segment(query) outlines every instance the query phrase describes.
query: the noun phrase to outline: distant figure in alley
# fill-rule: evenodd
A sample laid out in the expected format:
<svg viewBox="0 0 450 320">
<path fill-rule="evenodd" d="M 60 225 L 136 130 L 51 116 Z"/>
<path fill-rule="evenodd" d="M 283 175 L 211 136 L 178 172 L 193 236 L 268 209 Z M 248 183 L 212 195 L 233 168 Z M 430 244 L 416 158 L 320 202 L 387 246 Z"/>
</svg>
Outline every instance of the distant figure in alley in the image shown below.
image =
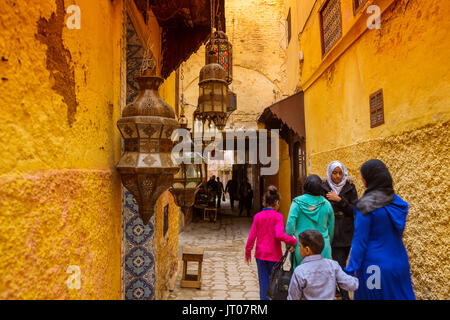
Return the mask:
<svg viewBox="0 0 450 320">
<path fill-rule="evenodd" d="M 234 202 L 236 198 L 237 189 L 237 185 L 236 180 L 230 179 L 227 183 L 226 185 L 225 192 L 229 194 L 231 209 L 232 210 L 234 210 Z"/>
<path fill-rule="evenodd" d="M 217 177 L 216 185 L 217 195 L 217 209 L 220 209 L 221 206 L 222 196 L 223 198 L 225 193 L 223 183 L 221 182 L 219 177 Z"/>
<path fill-rule="evenodd" d="M 250 212 L 252 207 L 253 191 L 247 177 L 245 177 L 243 182 L 240 184 L 239 191 L 239 216 L 241 216 L 244 209 L 245 208 L 247 212 L 247 216 L 250 216 Z"/>
</svg>

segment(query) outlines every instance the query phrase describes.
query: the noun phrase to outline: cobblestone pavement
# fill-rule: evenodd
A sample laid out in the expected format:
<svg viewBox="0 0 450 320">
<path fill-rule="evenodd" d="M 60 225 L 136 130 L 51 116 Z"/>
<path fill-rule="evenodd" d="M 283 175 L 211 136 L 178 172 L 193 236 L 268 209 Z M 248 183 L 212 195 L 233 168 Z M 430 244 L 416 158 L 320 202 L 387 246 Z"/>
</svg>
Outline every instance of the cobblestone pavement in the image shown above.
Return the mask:
<svg viewBox="0 0 450 320">
<path fill-rule="evenodd" d="M 253 256 L 250 266 L 246 265 L 244 261 L 245 246 L 253 218 L 234 216 L 229 209 L 225 211 L 215 223 L 199 220 L 191 222 L 179 236 L 179 262 L 178 275 L 174 286 L 174 290 L 169 293 L 168 300 L 259 300 L 259 288 L 256 262 Z M 184 245 L 188 246 L 205 248 L 202 269 L 202 281 L 200 289 L 184 288 L 179 287 L 182 274 L 182 268 L 181 253 Z M 195 273 L 197 269 L 197 264 L 193 262 L 188 264 L 188 273 Z"/>
</svg>

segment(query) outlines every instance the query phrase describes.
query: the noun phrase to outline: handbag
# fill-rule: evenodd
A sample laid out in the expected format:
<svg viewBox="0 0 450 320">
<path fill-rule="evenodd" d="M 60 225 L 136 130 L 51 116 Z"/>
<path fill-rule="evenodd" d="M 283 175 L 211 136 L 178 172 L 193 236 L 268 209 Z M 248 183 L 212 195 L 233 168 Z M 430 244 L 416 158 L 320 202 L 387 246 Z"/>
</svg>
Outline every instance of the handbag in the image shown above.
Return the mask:
<svg viewBox="0 0 450 320">
<path fill-rule="evenodd" d="M 269 284 L 266 291 L 266 295 L 269 299 L 274 300 L 287 300 L 289 286 L 294 271 L 292 262 L 290 270 L 284 270 L 283 267 L 285 261 L 289 253 L 289 248 L 287 248 L 286 251 L 280 261 L 276 263 L 272 269 L 269 280 Z M 292 254 L 294 259 L 295 261 L 295 254 Z"/>
</svg>

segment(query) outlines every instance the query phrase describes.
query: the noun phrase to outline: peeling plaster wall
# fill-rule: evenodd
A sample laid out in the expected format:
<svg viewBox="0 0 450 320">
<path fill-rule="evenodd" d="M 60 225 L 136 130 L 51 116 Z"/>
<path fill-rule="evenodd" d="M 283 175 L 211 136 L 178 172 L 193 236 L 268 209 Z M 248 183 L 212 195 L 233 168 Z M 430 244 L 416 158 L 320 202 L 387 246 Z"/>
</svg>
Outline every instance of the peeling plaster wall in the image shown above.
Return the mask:
<svg viewBox="0 0 450 320">
<path fill-rule="evenodd" d="M 174 199 L 172 195 L 169 191 L 165 191 L 159 198 L 157 202 L 157 221 L 156 225 L 157 247 L 157 286 L 156 299 L 167 299 L 169 292 L 169 281 L 174 276 L 178 269 L 178 240 L 179 218 L 179 207 L 175 205 Z M 164 212 L 164 208 L 168 205 L 168 220 L 165 222 Z M 164 224 L 168 222 L 167 232 L 164 235 Z"/>
<path fill-rule="evenodd" d="M 115 124 L 120 115 L 120 82 L 122 18 L 122 2 L 79 0 L 75 2 L 81 8 L 81 30 L 69 30 L 66 26 L 66 8 L 76 1 L 8 1 L 0 1 L 0 108 L 0 210 L 0 299 L 120 299 L 121 282 L 120 271 L 121 213 L 120 181 L 114 167 L 120 156 L 120 136 Z M 70 275 L 65 272 L 70 265 L 79 265 L 81 273 L 81 289 L 69 289 L 65 284 Z"/>
</svg>

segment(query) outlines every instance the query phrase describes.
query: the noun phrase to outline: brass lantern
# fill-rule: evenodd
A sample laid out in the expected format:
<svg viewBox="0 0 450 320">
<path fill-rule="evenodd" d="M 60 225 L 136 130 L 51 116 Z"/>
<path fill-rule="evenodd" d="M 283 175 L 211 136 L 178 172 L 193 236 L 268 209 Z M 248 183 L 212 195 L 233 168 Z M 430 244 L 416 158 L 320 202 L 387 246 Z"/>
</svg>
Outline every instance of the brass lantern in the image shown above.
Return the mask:
<svg viewBox="0 0 450 320">
<path fill-rule="evenodd" d="M 202 156 L 200 153 L 193 151 L 193 146 L 192 142 L 189 142 L 184 144 L 186 149 L 191 151 L 185 152 L 178 158 L 178 160 L 180 167 L 180 171 L 174 176 L 174 180 L 172 186 L 169 190 L 174 197 L 176 205 L 182 208 L 184 214 L 186 213 L 186 209 L 193 206 L 195 201 L 195 196 L 201 184 L 206 181 L 206 166 Z"/>
<path fill-rule="evenodd" d="M 228 98 L 228 86 L 226 80 L 226 73 L 223 67 L 216 63 L 211 63 L 204 66 L 200 71 L 199 84 L 198 113 L 203 121 L 207 120 L 209 121 L 213 121 L 215 125 L 219 130 L 223 130 L 229 115 L 227 112 L 229 99 Z"/>
<path fill-rule="evenodd" d="M 179 167 L 172 160 L 171 155 L 173 144 L 171 138 L 173 130 L 179 126 L 172 108 L 162 100 L 158 93 L 158 89 L 164 80 L 152 74 L 151 70 L 147 69 L 136 80 L 139 86 L 139 92 L 135 100 L 126 106 L 122 113 L 122 117 L 116 122 L 124 141 L 124 153 L 118 163 L 117 168 L 123 184 L 134 196 L 139 206 L 139 212 L 144 224 L 147 224 L 154 213 L 154 206 L 159 196 L 167 189 L 172 186 L 174 174 L 179 171 Z"/>
<path fill-rule="evenodd" d="M 232 46 L 228 39 L 227 35 L 222 31 L 216 31 L 211 35 L 210 39 L 206 45 L 205 58 L 206 64 L 217 63 L 221 65 L 224 69 L 226 73 L 226 80 L 229 85 L 232 81 L 233 74 L 232 71 Z"/>
</svg>

